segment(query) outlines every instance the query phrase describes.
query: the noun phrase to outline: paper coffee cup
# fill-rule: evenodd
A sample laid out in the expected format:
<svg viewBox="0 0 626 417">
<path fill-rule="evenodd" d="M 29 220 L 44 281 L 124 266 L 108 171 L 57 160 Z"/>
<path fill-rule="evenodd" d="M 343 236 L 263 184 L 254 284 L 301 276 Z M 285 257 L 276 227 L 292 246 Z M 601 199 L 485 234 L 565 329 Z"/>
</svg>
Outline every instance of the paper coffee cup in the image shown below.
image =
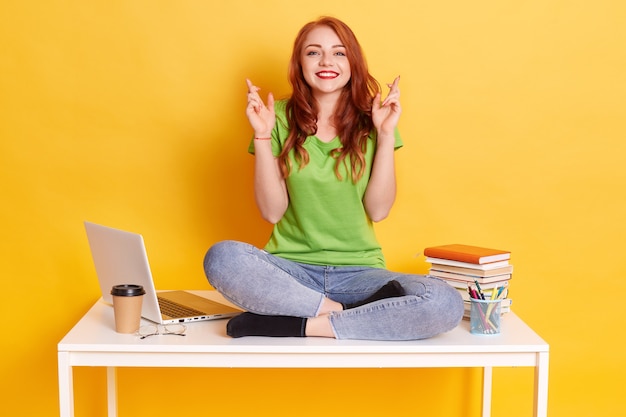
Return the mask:
<svg viewBox="0 0 626 417">
<path fill-rule="evenodd" d="M 127 284 L 117 285 L 112 287 L 111 294 L 113 299 L 113 303 L 115 320 L 115 328 L 118 333 L 135 333 L 139 328 L 140 324 L 143 296 L 146 292 L 141 285 Z"/>
</svg>

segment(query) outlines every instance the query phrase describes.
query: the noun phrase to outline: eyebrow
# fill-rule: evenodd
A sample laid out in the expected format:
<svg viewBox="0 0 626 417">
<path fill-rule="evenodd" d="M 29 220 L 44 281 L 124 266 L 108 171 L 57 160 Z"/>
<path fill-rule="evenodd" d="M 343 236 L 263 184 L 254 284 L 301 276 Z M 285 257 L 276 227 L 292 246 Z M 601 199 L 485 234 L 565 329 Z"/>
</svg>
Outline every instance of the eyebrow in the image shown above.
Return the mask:
<svg viewBox="0 0 626 417">
<path fill-rule="evenodd" d="M 315 47 L 322 48 L 322 45 L 318 44 L 308 44 L 310 45 L 306 45 L 305 48 L 311 47 Z M 332 45 L 331 48 L 344 48 L 346 47 L 342 44 L 338 44 L 336 45 Z"/>
</svg>

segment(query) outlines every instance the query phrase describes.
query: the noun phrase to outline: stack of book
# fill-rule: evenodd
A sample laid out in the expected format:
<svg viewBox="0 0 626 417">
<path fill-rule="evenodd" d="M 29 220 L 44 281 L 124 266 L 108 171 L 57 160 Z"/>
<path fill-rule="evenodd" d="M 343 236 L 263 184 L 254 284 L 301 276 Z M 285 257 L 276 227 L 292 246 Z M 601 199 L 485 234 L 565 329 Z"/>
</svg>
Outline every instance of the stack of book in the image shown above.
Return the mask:
<svg viewBox="0 0 626 417">
<path fill-rule="evenodd" d="M 469 317 L 470 301 L 468 286 L 481 291 L 488 300 L 494 291 L 499 292 L 502 299 L 501 313 L 510 312 L 511 300 L 508 296 L 508 289 L 509 283 L 512 278 L 513 267 L 510 263 L 510 251 L 493 249 L 461 244 L 450 244 L 446 245 L 429 247 L 424 250 L 426 261 L 431 264 L 429 274 L 443 279 L 458 290 L 463 297 L 465 306 L 465 317 Z"/>
</svg>

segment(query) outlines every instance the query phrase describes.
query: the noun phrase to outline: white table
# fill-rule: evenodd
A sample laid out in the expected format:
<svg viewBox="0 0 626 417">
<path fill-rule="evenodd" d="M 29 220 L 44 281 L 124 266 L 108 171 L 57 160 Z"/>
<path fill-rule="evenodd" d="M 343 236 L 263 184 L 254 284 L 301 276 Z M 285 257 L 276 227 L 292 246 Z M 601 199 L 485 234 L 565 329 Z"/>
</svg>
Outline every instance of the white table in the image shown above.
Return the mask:
<svg viewBox="0 0 626 417">
<path fill-rule="evenodd" d="M 116 367 L 296 368 L 422 368 L 445 367 L 483 367 L 483 381 L 482 416 L 491 415 L 492 367 L 526 366 L 535 368 L 534 389 L 534 417 L 547 417 L 549 345 L 512 312 L 503 315 L 501 335 L 478 336 L 469 333 L 469 323 L 464 320 L 456 329 L 433 338 L 419 341 L 395 342 L 340 340 L 321 338 L 279 338 L 251 337 L 232 339 L 225 334 L 225 320 L 192 323 L 188 325 L 187 336 L 154 336 L 141 340 L 135 335 L 118 334 L 114 330 L 113 308 L 99 300 L 58 344 L 58 374 L 61 417 L 74 417 L 73 380 L 73 366 L 107 367 L 108 411 L 110 417 L 117 416 Z M 208 298 L 221 298 L 215 291 L 194 291 Z"/>
</svg>

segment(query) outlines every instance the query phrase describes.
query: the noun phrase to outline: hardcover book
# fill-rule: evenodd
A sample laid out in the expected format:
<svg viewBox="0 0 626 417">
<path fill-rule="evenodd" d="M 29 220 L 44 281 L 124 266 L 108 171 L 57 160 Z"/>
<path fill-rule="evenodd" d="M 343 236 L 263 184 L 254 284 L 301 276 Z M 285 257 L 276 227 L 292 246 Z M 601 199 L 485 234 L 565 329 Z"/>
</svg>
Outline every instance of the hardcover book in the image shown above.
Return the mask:
<svg viewBox="0 0 626 417">
<path fill-rule="evenodd" d="M 509 281 L 499 281 L 497 282 L 480 284 L 482 291 L 490 295 L 492 290 L 502 287 L 508 288 L 509 284 Z M 472 284 L 474 283 L 469 283 L 465 281 L 445 280 L 448 284 L 458 289 L 459 290 L 467 292 L 468 284 Z"/>
<path fill-rule="evenodd" d="M 475 246 L 460 244 L 450 244 L 445 245 L 429 247 L 424 250 L 425 257 L 444 259 L 455 261 L 481 265 L 510 259 L 510 252 L 504 250 L 492 249 Z"/>
<path fill-rule="evenodd" d="M 459 274 L 445 272 L 430 269 L 429 273 L 430 275 L 449 280 L 471 283 L 477 282 L 482 285 L 489 283 L 501 282 L 510 280 L 513 276 L 510 274 L 496 275 L 488 277 L 481 277 Z"/>
<path fill-rule="evenodd" d="M 463 262 L 445 259 L 439 258 L 433 258 L 427 257 L 426 262 L 433 264 L 455 266 L 465 268 L 481 270 L 491 270 L 504 267 L 509 266 L 509 261 L 507 260 L 482 264 Z"/>
<path fill-rule="evenodd" d="M 449 272 L 454 273 L 474 276 L 481 277 L 488 277 L 496 275 L 509 274 L 513 274 L 513 265 L 511 265 L 499 268 L 486 270 L 458 267 L 454 266 L 439 264 L 433 264 L 431 269 L 444 272 Z"/>
</svg>

